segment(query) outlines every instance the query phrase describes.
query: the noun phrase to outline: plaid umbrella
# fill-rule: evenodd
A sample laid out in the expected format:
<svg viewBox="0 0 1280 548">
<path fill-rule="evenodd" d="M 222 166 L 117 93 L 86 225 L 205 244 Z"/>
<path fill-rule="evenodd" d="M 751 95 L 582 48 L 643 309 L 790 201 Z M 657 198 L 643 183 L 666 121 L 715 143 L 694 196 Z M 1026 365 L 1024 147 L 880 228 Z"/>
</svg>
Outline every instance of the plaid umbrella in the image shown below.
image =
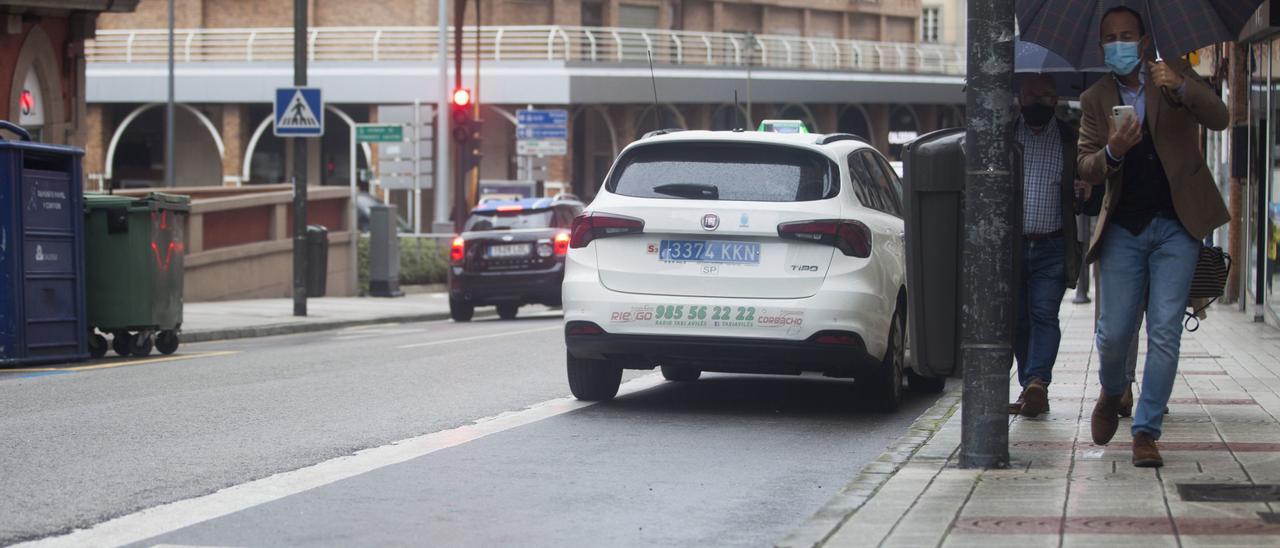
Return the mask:
<svg viewBox="0 0 1280 548">
<path fill-rule="evenodd" d="M 1115 6 L 1127 6 L 1141 14 L 1159 55 L 1180 56 L 1207 45 L 1234 40 L 1263 0 L 1015 0 L 1015 10 L 1022 40 L 1042 45 L 1060 55 L 1075 67 L 1089 67 L 1103 65 L 1099 36 L 1100 19 L 1106 11 Z"/>
</svg>

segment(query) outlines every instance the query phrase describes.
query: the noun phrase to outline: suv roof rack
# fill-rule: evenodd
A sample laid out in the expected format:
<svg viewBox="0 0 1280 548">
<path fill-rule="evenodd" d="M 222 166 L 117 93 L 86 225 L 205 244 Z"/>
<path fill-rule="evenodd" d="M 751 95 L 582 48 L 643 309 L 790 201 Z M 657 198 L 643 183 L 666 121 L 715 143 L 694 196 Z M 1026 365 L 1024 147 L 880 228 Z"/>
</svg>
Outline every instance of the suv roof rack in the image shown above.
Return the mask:
<svg viewBox="0 0 1280 548">
<path fill-rule="evenodd" d="M 867 144 L 871 144 L 869 140 L 862 136 L 846 133 L 833 133 L 820 136 L 817 144 L 822 145 L 830 144 L 835 142 L 851 140 Z"/>
<path fill-rule="evenodd" d="M 682 131 L 686 130 L 683 128 L 665 128 L 648 132 L 644 134 L 641 138 L 641 140 L 656 136 L 664 135 Z"/>
</svg>

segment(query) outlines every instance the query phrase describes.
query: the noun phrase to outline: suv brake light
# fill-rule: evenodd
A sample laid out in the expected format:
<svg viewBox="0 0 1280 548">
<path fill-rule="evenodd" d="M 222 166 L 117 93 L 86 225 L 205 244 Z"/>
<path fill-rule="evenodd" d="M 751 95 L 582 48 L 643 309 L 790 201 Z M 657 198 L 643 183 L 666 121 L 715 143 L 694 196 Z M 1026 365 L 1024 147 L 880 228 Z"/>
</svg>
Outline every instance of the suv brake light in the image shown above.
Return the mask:
<svg viewBox="0 0 1280 548">
<path fill-rule="evenodd" d="M 643 232 L 644 223 L 642 219 L 610 214 L 592 212 L 579 215 L 573 221 L 568 246 L 572 248 L 584 248 L 593 240 L 602 238 Z"/>
<path fill-rule="evenodd" d="M 456 236 L 452 242 L 450 252 L 450 260 L 451 264 L 458 265 L 462 264 L 465 256 L 465 240 L 460 236 Z"/>
<path fill-rule="evenodd" d="M 844 255 L 862 258 L 869 257 L 871 250 L 871 232 L 865 224 L 855 220 L 813 220 L 782 223 L 778 225 L 778 233 L 780 238 L 831 245 L 839 249 Z"/>
</svg>

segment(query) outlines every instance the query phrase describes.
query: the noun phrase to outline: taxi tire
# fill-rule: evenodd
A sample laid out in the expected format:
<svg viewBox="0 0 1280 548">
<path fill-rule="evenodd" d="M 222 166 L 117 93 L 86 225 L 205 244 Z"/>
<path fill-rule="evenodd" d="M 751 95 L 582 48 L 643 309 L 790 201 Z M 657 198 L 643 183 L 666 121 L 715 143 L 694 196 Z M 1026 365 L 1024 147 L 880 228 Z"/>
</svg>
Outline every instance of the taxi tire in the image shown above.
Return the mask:
<svg viewBox="0 0 1280 548">
<path fill-rule="evenodd" d="M 907 382 L 909 390 L 913 392 L 925 394 L 940 394 L 945 388 L 946 379 L 925 376 L 918 373 L 913 370 L 907 370 Z"/>
<path fill-rule="evenodd" d="M 860 385 L 864 401 L 868 402 L 875 411 L 889 413 L 897 411 L 901 403 L 903 392 L 903 380 L 905 359 L 904 334 L 905 323 L 900 310 L 896 310 L 893 316 L 885 355 L 875 372 L 858 378 L 855 384 Z"/>
<path fill-rule="evenodd" d="M 593 360 L 576 358 L 571 354 L 566 353 L 567 373 L 571 392 L 577 399 L 585 401 L 606 401 L 615 397 L 620 386 L 622 374 L 622 367 L 613 363 L 609 360 Z"/>
<path fill-rule="evenodd" d="M 701 370 L 685 366 L 668 366 L 664 365 L 660 367 L 663 376 L 667 381 L 682 382 L 688 382 L 697 380 L 700 376 Z"/>
<path fill-rule="evenodd" d="M 456 322 L 470 322 L 474 314 L 474 305 L 468 304 L 458 300 L 450 298 L 449 304 L 450 317 Z"/>
<path fill-rule="evenodd" d="M 517 317 L 519 305 L 515 304 L 500 304 L 496 306 L 497 313 L 500 318 L 504 320 L 511 320 Z"/>
</svg>

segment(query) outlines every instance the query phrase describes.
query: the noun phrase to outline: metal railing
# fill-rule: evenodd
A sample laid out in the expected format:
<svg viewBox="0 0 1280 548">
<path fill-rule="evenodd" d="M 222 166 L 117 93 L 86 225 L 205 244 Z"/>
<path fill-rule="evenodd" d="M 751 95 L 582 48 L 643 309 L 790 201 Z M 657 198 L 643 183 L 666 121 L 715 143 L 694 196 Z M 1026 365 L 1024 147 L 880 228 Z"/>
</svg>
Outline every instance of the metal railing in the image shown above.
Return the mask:
<svg viewBox="0 0 1280 548">
<path fill-rule="evenodd" d="M 950 45 L 863 41 L 813 37 L 680 31 L 626 28 L 554 26 L 509 26 L 480 28 L 480 54 L 484 61 L 556 61 L 606 63 L 646 63 L 651 51 L 655 63 L 667 65 L 714 66 L 749 66 L 767 68 L 937 74 L 964 74 L 965 53 L 962 47 Z M 310 61 L 425 61 L 437 57 L 436 27 L 319 27 L 308 31 Z M 239 28 L 235 29 L 180 29 L 175 32 L 175 55 L 178 62 L 220 62 L 289 61 L 292 57 L 292 28 Z M 167 33 L 164 29 L 98 30 L 96 39 L 86 42 L 88 62 L 158 63 L 167 60 Z M 464 56 L 474 56 L 475 27 L 464 28 Z"/>
</svg>

